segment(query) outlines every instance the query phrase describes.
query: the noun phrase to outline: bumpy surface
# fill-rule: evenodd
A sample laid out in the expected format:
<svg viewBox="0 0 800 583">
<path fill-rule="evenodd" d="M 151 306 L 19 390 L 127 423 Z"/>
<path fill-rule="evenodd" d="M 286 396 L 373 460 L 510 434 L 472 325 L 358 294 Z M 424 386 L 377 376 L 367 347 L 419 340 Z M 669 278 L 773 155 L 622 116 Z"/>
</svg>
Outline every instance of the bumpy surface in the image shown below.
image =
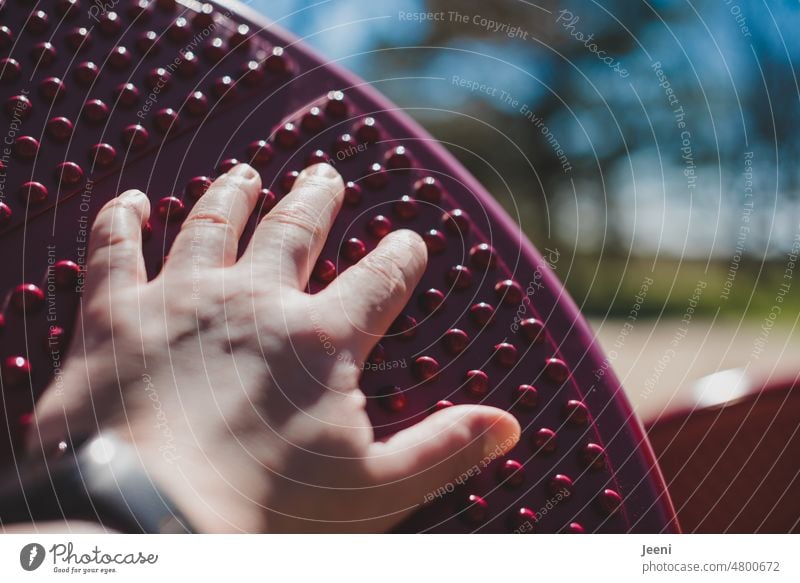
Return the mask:
<svg viewBox="0 0 800 583">
<path fill-rule="evenodd" d="M 121 2 L 106 10 L 82 0 L 34 2 L 0 1 L 0 87 L 3 103 L 0 197 L 0 237 L 3 251 L 2 410 L 0 449 L 4 462 L 13 464 L 36 398 L 58 374 L 82 285 L 88 230 L 99 207 L 120 191 L 135 187 L 147 192 L 155 208 L 144 247 L 150 276 L 157 273 L 184 216 L 215 175 L 241 160 L 261 171 L 264 187 L 262 202 L 249 228 L 287 192 L 299 170 L 312 162 L 330 160 L 347 180 L 346 202 L 313 276 L 313 293 L 362 256 L 393 228 L 411 228 L 422 234 L 429 248 L 430 264 L 412 302 L 374 352 L 362 380 L 377 435 L 386 435 L 416 422 L 436 408 L 462 403 L 485 403 L 512 410 L 524 428 L 521 442 L 508 457 L 491 457 L 429 497 L 425 506 L 398 530 L 452 532 L 656 532 L 676 530 L 674 516 L 651 451 L 617 383 L 581 317 L 542 258 L 486 192 L 459 164 L 404 114 L 360 80 L 328 64 L 286 34 L 241 5 L 168 0 Z"/>
</svg>

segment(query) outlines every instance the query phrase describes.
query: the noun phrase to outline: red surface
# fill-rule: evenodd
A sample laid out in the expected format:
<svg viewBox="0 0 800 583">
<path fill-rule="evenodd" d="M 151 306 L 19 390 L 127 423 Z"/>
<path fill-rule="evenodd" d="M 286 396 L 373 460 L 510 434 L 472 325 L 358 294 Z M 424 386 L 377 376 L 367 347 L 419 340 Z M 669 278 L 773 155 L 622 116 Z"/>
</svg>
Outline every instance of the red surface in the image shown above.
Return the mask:
<svg viewBox="0 0 800 583">
<path fill-rule="evenodd" d="M 0 280 L 6 295 L 0 353 L 3 360 L 3 418 L 14 440 L 0 445 L 9 464 L 34 400 L 46 386 L 63 356 L 58 347 L 70 330 L 81 279 L 50 284 L 57 260 L 84 264 L 87 229 L 102 204 L 121 191 L 136 187 L 148 193 L 156 208 L 145 245 L 148 274 L 156 274 L 185 214 L 213 176 L 240 160 L 252 162 L 261 172 L 265 188 L 263 212 L 288 191 L 298 171 L 307 164 L 329 158 L 348 181 L 347 200 L 315 271 L 310 291 L 317 291 L 373 247 L 391 228 L 412 228 L 424 236 L 430 251 L 429 267 L 413 299 L 376 352 L 362 379 L 376 433 L 380 437 L 413 424 L 436 408 L 461 403 L 487 403 L 512 410 L 523 427 L 522 441 L 510 455 L 522 470 L 506 477 L 509 459 L 490 458 L 467 479 L 446 485 L 399 530 L 453 532 L 667 532 L 678 528 L 645 437 L 610 370 L 597 378 L 594 371 L 607 368 L 588 328 L 549 267 L 487 192 L 438 144 L 402 112 L 363 82 L 322 59 L 250 10 L 236 3 L 203 5 L 200 14 L 165 0 L 143 7 L 124 2 L 94 24 L 76 4 L 62 20 L 56 2 L 42 2 L 32 19 L 18 2 L 7 3 L 0 18 L 15 44 L 4 43 L 0 57 L 16 59 L 2 82 L 6 130 L 41 142 L 34 159 L 8 154 L 2 195 L 4 266 Z M 34 64 L 27 54 L 46 39 L 54 47 L 51 62 Z M 45 295 L 42 303 L 29 293 L 12 294 L 20 284 L 38 285 Z M 62 330 L 57 343 L 48 343 L 53 325 Z M 551 486 L 571 483 L 569 497 Z M 42 186 L 21 186 L 33 180 Z"/>
</svg>

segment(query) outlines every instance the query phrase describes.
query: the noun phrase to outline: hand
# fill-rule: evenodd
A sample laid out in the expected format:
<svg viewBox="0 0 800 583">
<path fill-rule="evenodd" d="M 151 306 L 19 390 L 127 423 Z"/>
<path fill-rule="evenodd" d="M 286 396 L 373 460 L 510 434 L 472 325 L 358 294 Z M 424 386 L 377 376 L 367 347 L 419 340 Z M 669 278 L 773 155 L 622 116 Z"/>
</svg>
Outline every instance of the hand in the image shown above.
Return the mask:
<svg viewBox="0 0 800 583">
<path fill-rule="evenodd" d="M 141 248 L 141 229 L 150 213 L 148 197 L 137 191 L 127 191 L 101 209 L 92 230 L 87 265 L 87 285 L 59 391 L 51 386 L 36 407 L 37 431 L 32 432 L 29 449 L 51 448 L 66 436 L 84 436 L 109 428 L 134 443 L 148 472 L 200 531 L 384 531 L 403 519 L 423 501 L 425 495 L 452 480 L 498 447 L 509 450 L 519 438 L 519 426 L 510 414 L 485 406 L 450 407 L 383 441 L 375 441 L 359 383 L 361 364 L 409 299 L 426 266 L 426 247 L 417 234 L 402 230 L 388 234 L 368 256 L 339 275 L 325 290 L 311 296 L 303 290 L 343 200 L 343 180 L 330 165 L 320 164 L 302 171 L 293 189 L 260 223 L 243 255 L 237 260 L 238 241 L 260 195 L 260 177 L 243 163 L 217 179 L 188 215 L 159 276 L 147 282 Z M 323 346 L 327 338 L 338 349 L 331 358 Z"/>
</svg>

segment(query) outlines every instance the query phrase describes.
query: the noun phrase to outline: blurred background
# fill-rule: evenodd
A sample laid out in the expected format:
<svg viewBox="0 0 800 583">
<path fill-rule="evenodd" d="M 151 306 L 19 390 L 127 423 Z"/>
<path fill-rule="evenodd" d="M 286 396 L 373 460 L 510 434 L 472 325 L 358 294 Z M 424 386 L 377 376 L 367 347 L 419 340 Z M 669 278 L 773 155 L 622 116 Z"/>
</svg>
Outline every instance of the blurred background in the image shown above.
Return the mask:
<svg viewBox="0 0 800 583">
<path fill-rule="evenodd" d="M 794 376 L 800 366 L 800 339 L 794 332 L 800 313 L 800 273 L 796 273 L 800 238 L 797 155 L 800 144 L 800 92 L 795 64 L 800 56 L 800 6 L 787 0 L 615 0 L 567 2 L 512 0 L 475 1 L 411 0 L 332 0 L 313 3 L 297 0 L 253 0 L 249 4 L 312 45 L 327 58 L 353 70 L 405 109 L 462 161 L 517 220 L 540 250 L 549 249 L 553 266 L 593 326 L 640 413 L 647 418 L 681 397 L 678 389 L 707 374 L 735 366 L 761 379 Z"/>
</svg>

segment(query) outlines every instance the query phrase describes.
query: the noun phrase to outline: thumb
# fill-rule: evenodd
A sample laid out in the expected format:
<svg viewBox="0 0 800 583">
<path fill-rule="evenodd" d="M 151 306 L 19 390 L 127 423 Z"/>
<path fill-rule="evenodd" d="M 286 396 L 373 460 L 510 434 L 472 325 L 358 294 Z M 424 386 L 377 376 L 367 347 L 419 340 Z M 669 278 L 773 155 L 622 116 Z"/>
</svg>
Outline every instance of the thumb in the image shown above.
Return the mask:
<svg viewBox="0 0 800 583">
<path fill-rule="evenodd" d="M 422 504 L 428 494 L 447 484 L 475 466 L 481 470 L 492 460 L 505 454 L 515 446 L 520 437 L 520 427 L 516 419 L 509 413 L 492 407 L 475 405 L 460 405 L 446 408 L 431 415 L 417 424 L 395 434 L 386 440 L 372 443 L 367 461 L 371 476 L 376 486 L 393 491 L 392 500 L 400 507 L 406 508 L 407 512 L 392 517 L 398 522 Z"/>
</svg>

